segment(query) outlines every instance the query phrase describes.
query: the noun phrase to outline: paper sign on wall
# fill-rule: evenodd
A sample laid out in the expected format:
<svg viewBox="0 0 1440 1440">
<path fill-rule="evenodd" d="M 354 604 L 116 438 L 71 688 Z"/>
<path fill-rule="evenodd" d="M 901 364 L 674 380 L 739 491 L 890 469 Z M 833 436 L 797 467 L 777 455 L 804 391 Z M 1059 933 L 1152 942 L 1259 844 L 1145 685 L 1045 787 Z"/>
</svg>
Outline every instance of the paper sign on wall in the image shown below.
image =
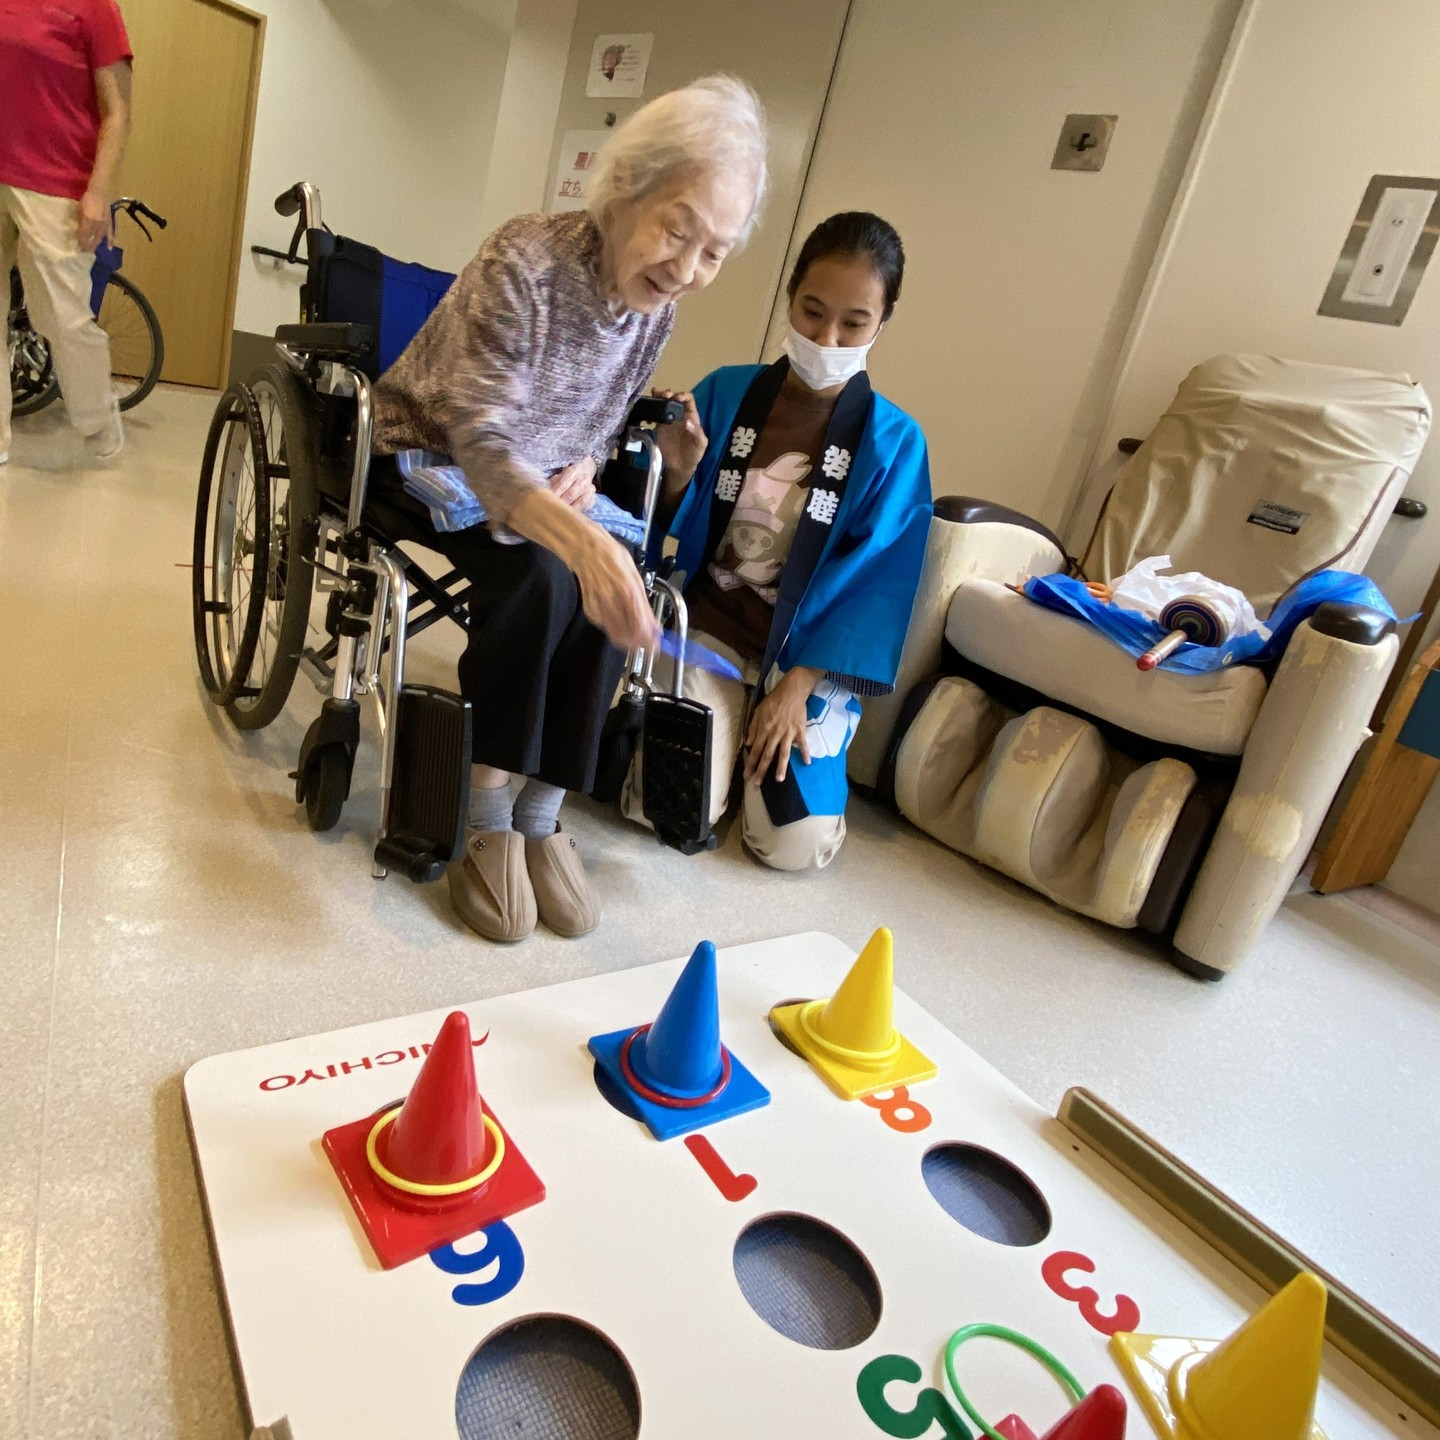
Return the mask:
<svg viewBox="0 0 1440 1440">
<path fill-rule="evenodd" d="M 642 96 L 653 42 L 653 34 L 609 34 L 597 36 L 593 47 L 586 82 L 586 96 L 596 98 L 638 98 Z"/>
<path fill-rule="evenodd" d="M 582 130 L 564 132 L 555 181 L 548 209 L 552 213 L 585 209 L 590 175 L 594 167 L 598 150 L 614 132 L 606 129 L 596 131 Z"/>
</svg>

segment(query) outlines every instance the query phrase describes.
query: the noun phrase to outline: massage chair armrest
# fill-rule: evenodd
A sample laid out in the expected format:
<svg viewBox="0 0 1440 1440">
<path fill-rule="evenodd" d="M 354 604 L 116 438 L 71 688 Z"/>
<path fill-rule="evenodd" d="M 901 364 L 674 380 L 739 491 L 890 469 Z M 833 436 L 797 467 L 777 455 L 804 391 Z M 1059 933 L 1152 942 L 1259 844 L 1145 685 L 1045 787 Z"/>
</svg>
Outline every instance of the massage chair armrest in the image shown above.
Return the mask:
<svg viewBox="0 0 1440 1440">
<path fill-rule="evenodd" d="M 1295 629 L 1247 740 L 1235 785 L 1177 927 L 1174 945 L 1195 972 L 1215 978 L 1238 965 L 1281 904 L 1307 856 L 1321 824 L 1358 749 L 1369 734 L 1368 724 L 1398 653 L 1398 642 L 1386 617 L 1352 604 L 1328 603 Z"/>
<path fill-rule="evenodd" d="M 1327 601 L 1317 607 L 1309 622 L 1316 631 L 1332 638 L 1363 646 L 1375 646 L 1395 630 L 1395 622 L 1382 612 L 1354 602 Z"/>
<path fill-rule="evenodd" d="M 1033 546 L 1038 564 L 1025 573 L 1050 573 L 1065 568 L 1066 556 L 1062 541 L 1042 523 L 1018 511 L 997 503 L 973 497 L 946 495 L 934 501 L 934 518 L 953 525 L 1006 527 L 1007 531 L 1023 531 L 1036 538 L 1022 541 L 1017 536 L 1001 531 L 1007 543 Z M 981 576 L 1004 581 L 1011 578 L 1001 573 Z M 1053 552 L 1055 563 L 1047 563 L 1046 558 Z"/>
<path fill-rule="evenodd" d="M 941 496 L 935 500 L 925 559 L 893 694 L 863 699 L 864 719 L 849 750 L 847 770 L 855 785 L 874 787 L 900 707 L 910 690 L 938 671 L 948 610 L 957 590 L 967 581 L 982 578 L 1015 585 L 1026 577 L 1066 570 L 1067 557 L 1061 541 L 1043 524 L 1003 505 L 967 496 Z"/>
</svg>

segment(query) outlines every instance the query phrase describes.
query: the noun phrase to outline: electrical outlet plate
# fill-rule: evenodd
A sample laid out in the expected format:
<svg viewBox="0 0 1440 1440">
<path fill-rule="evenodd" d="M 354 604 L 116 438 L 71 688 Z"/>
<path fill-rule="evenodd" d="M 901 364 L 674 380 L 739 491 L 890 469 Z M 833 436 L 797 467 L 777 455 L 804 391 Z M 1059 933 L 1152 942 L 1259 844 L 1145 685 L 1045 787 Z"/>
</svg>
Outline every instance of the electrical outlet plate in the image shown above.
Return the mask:
<svg viewBox="0 0 1440 1440">
<path fill-rule="evenodd" d="M 1091 114 L 1071 114 L 1066 117 L 1051 163 L 1051 169 L 1096 172 L 1103 167 L 1117 122 L 1117 115 Z"/>
<path fill-rule="evenodd" d="M 1419 191 L 1440 192 L 1440 178 L 1376 175 L 1370 180 L 1318 308 L 1319 315 L 1397 326 L 1403 322 L 1440 234 L 1440 205 L 1416 203 Z M 1398 281 L 1382 272 L 1404 266 Z M 1376 225 L 1377 218 L 1385 230 L 1394 232 L 1393 244 Z M 1373 278 L 1357 273 L 1357 266 L 1374 271 Z"/>
</svg>

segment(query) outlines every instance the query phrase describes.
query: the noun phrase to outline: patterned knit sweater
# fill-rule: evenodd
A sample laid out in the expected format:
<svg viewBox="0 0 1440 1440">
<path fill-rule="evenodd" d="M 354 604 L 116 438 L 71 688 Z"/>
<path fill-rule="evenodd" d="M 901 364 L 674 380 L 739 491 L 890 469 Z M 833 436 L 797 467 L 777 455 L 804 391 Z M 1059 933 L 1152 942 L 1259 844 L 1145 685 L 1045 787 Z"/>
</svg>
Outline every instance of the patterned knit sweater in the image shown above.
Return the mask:
<svg viewBox="0 0 1440 1440">
<path fill-rule="evenodd" d="M 452 455 L 495 526 L 503 524 L 519 498 L 554 472 L 590 454 L 601 468 L 632 404 L 646 388 L 673 325 L 673 305 L 647 317 L 629 309 L 613 315 L 596 280 L 602 235 L 588 213 L 575 212 L 557 215 L 524 215 L 508 221 L 487 238 L 411 343 L 375 386 L 374 451 L 385 455 L 413 447 Z"/>
</svg>

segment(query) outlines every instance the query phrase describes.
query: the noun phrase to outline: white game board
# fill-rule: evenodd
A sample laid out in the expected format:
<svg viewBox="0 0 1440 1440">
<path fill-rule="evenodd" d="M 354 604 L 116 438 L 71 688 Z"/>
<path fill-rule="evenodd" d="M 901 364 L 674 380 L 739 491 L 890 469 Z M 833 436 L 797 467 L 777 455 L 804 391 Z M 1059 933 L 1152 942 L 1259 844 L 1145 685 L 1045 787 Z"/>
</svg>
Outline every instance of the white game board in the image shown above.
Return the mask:
<svg viewBox="0 0 1440 1440">
<path fill-rule="evenodd" d="M 884 1396 L 899 1416 L 915 1409 L 920 1386 L 944 1388 L 938 1356 L 954 1328 L 978 1320 L 1019 1328 L 1055 1352 L 1085 1384 L 1124 1383 L 1086 1309 L 1102 1323 L 1124 1294 L 1138 1306 L 1140 1331 L 1199 1336 L 1225 1335 L 1266 1298 L 905 995 L 895 994 L 895 1024 L 940 1065 L 939 1078 L 914 1090 L 921 1111 L 842 1102 L 770 1033 L 766 1013 L 780 1000 L 831 994 L 856 954 L 850 945 L 818 933 L 721 950 L 719 958 L 723 1039 L 773 1093 L 771 1105 L 703 1132 L 736 1181 L 729 1201 L 680 1139 L 661 1144 L 598 1095 L 585 1042 L 592 1035 L 653 1019 L 687 957 L 469 1005 L 480 1090 L 548 1188 L 547 1200 L 508 1222 L 525 1259 L 520 1282 L 487 1304 L 460 1304 L 451 1294 L 496 1278 L 494 1270 L 456 1278 L 425 1258 L 386 1273 L 375 1262 L 319 1142 L 323 1131 L 404 1097 L 446 1009 L 210 1058 L 190 1069 L 183 1088 L 249 1413 L 257 1427 L 287 1421 L 292 1440 L 454 1440 L 460 1372 L 486 1337 L 524 1315 L 571 1315 L 606 1335 L 628 1363 L 639 1389 L 643 1440 L 876 1440 L 885 1434 L 938 1435 L 874 1422 L 857 1401 L 857 1377 L 884 1355 L 909 1357 L 924 1370 L 922 1382 L 892 1381 Z M 812 1216 L 849 1237 L 875 1273 L 883 1300 L 877 1329 L 853 1349 L 826 1352 L 785 1339 L 749 1308 L 733 1273 L 735 1239 L 754 1219 L 780 1212 Z M 942 1142 L 965 1142 L 1003 1155 L 1039 1187 L 1053 1218 L 1048 1236 L 1026 1249 L 984 1240 L 949 1217 L 922 1181 L 921 1157 Z M 1040 1434 L 1067 1408 L 1059 1387 L 1033 1360 L 990 1340 L 961 1351 L 968 1392 L 991 1423 L 1016 1411 Z M 1377 1436 L 1440 1440 L 1344 1358 L 1330 1350 L 1317 1416 L 1332 1440 Z M 1129 1435 L 1147 1440 L 1150 1426 L 1132 1400 Z"/>
</svg>

